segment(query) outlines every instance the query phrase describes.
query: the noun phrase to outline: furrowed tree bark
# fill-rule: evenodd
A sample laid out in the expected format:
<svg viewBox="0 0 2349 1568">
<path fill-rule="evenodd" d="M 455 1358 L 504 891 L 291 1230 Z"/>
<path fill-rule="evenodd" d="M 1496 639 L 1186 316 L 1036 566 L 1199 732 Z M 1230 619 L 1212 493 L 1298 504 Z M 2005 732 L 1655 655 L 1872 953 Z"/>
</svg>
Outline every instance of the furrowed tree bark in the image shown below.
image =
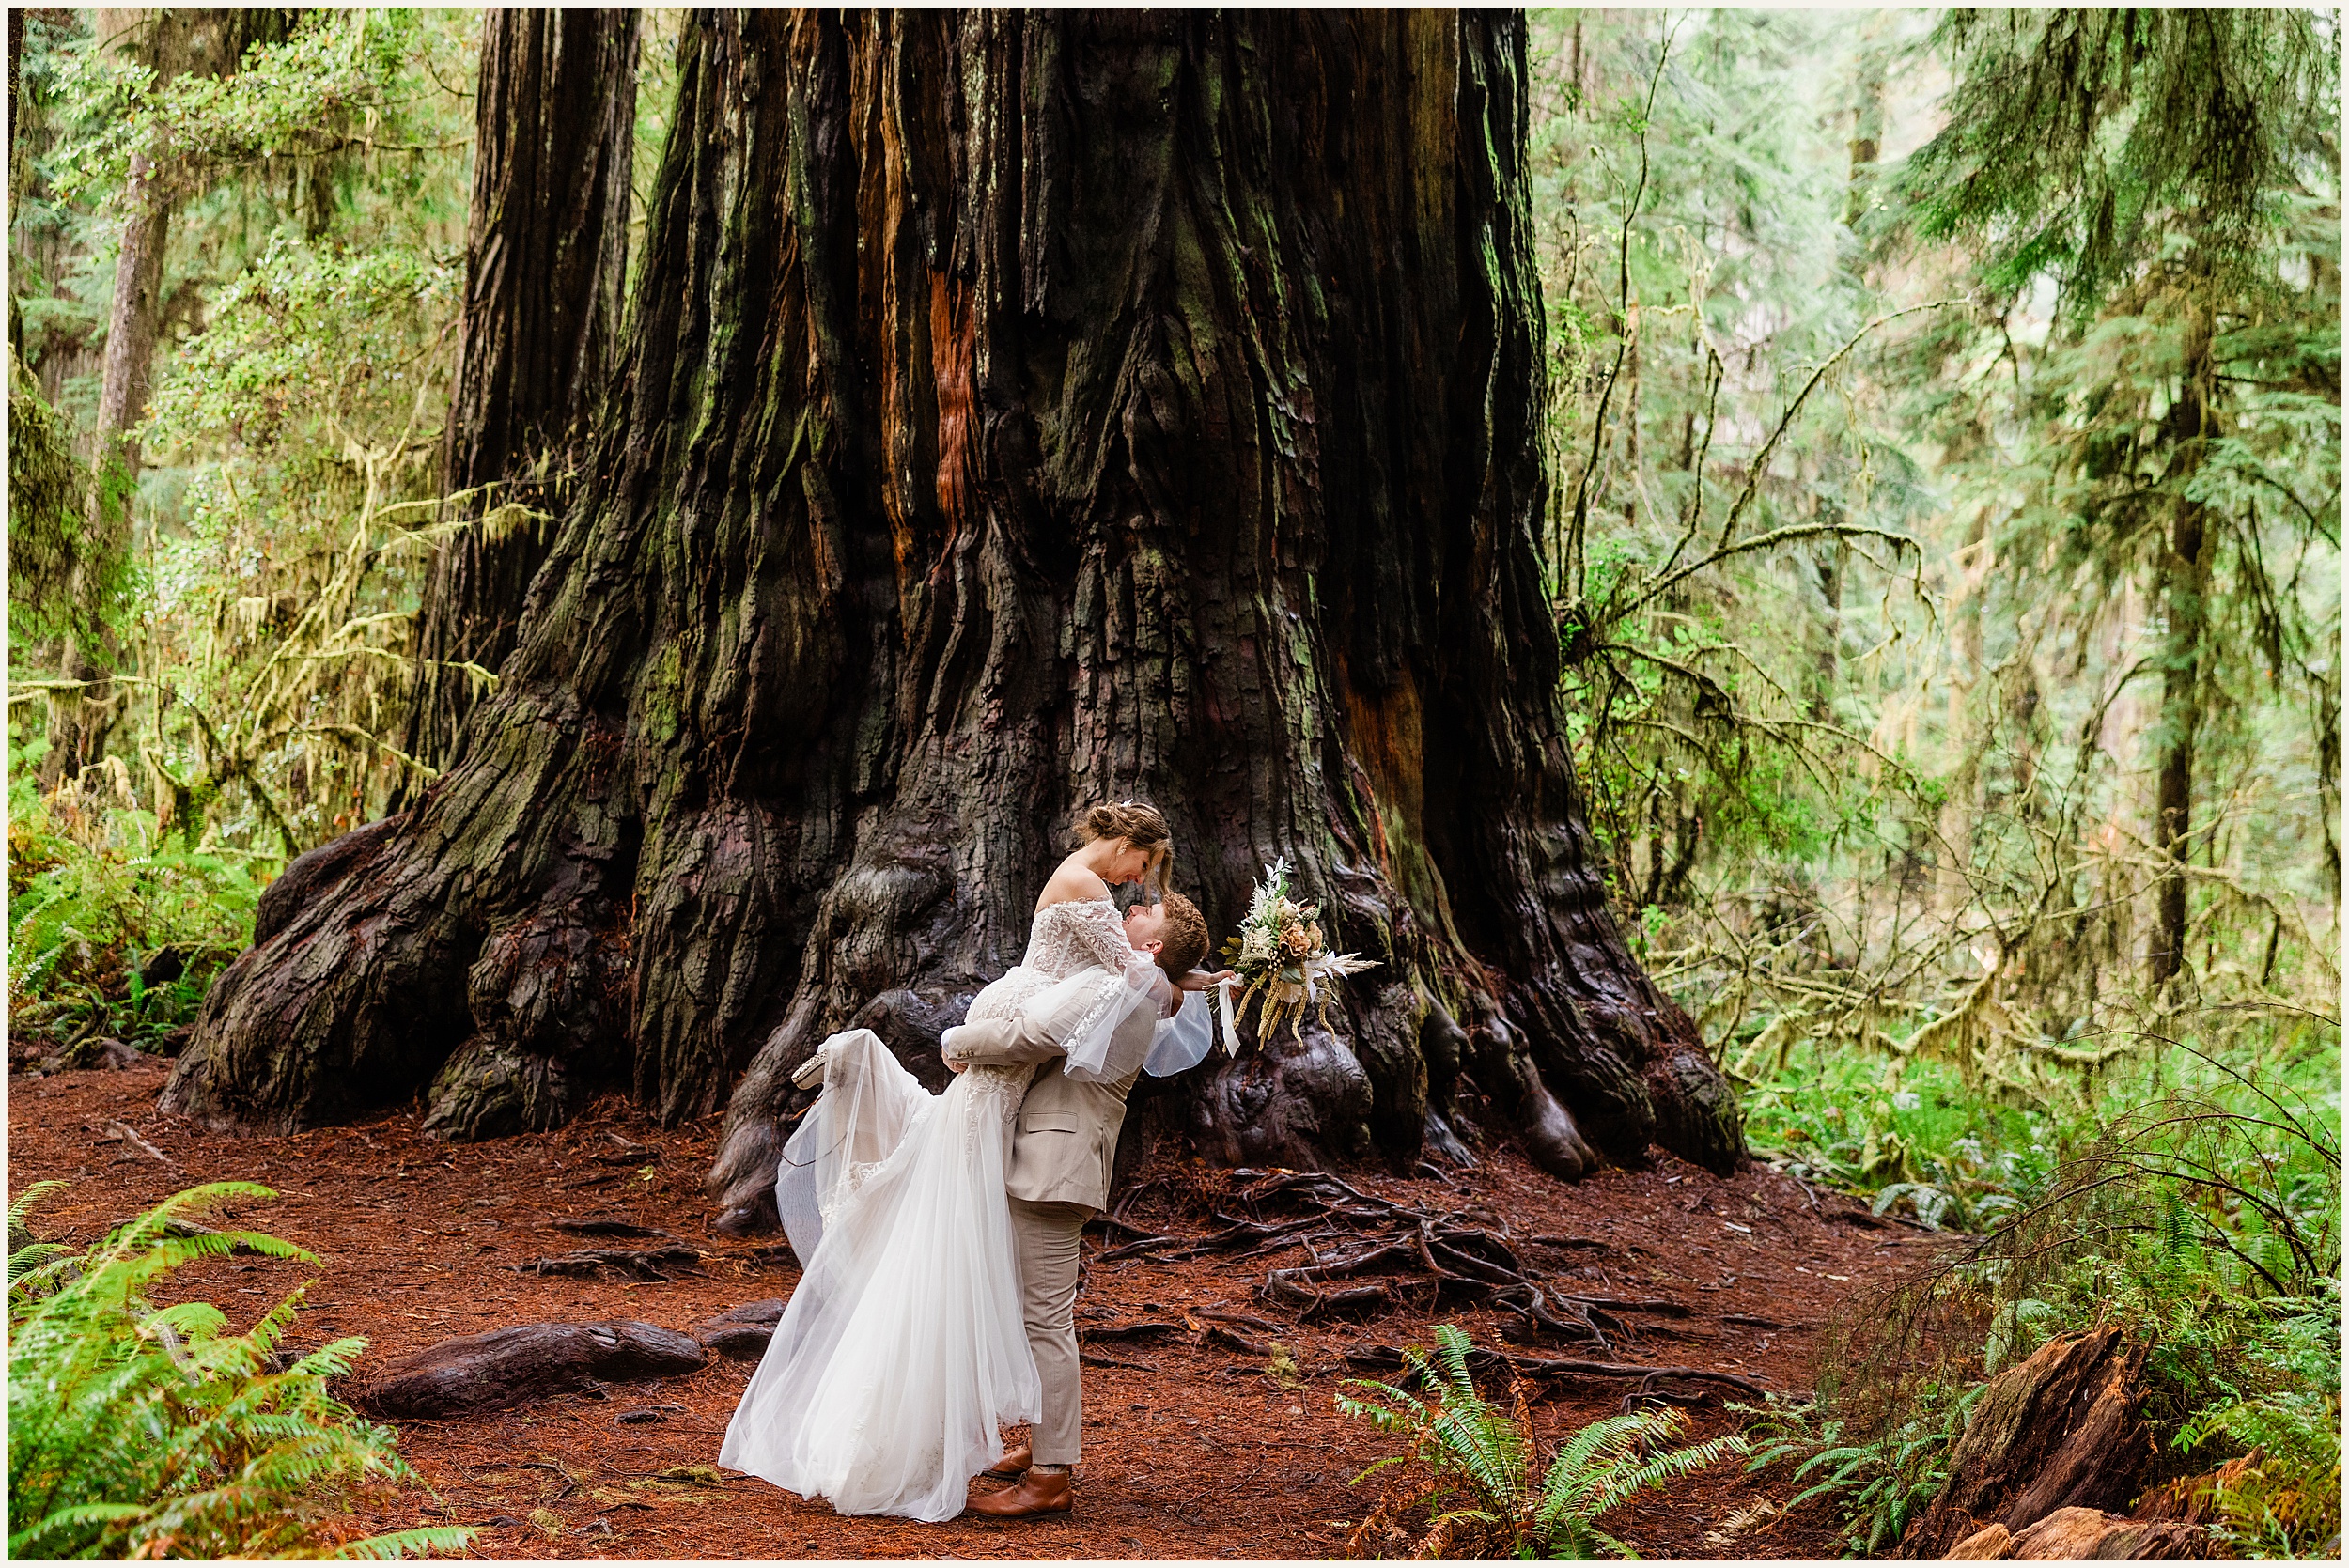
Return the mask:
<svg viewBox="0 0 2349 1568">
<path fill-rule="evenodd" d="M 727 1110 L 710 1188 L 733 1230 L 767 1225 L 790 1071 L 828 1032 L 861 1022 L 921 1061 L 981 984 L 1015 961 L 1076 808 L 1133 796 L 1158 802 L 1177 830 L 1176 882 L 1228 933 L 1265 862 L 1286 855 L 1339 946 L 1378 959 L 1317 1022 L 1156 1086 L 1135 1118 L 1229 1161 L 1406 1163 L 1482 1121 L 1563 1174 L 1658 1143 L 1721 1170 L 1740 1152 L 1734 1101 L 1688 1022 L 1637 969 L 1605 904 L 1560 731 L 1559 653 L 1540 586 L 1542 319 L 1528 232 L 1522 20 L 1513 12 L 699 12 L 687 30 L 615 418 L 540 573 L 497 690 L 474 711 L 450 767 L 410 811 L 303 873 L 268 936 L 217 982 L 164 1103 L 219 1125 L 288 1127 L 354 1116 L 427 1089 L 436 1128 L 469 1137 L 559 1121 L 597 1082 L 622 1081 L 667 1121 Z"/>
<path fill-rule="evenodd" d="M 448 519 L 470 524 L 438 545 L 415 624 L 415 696 L 404 743 L 407 754 L 434 768 L 445 762 L 478 691 L 512 650 L 526 591 L 551 543 L 551 531 L 533 517 L 555 505 L 559 473 L 618 356 L 634 132 L 639 21 L 633 8 L 497 8 L 485 12 L 476 98 L 476 143 L 459 366 L 443 443 L 443 492 L 459 499 Z M 413 774 L 394 797 L 395 811 L 414 798 Z"/>
</svg>

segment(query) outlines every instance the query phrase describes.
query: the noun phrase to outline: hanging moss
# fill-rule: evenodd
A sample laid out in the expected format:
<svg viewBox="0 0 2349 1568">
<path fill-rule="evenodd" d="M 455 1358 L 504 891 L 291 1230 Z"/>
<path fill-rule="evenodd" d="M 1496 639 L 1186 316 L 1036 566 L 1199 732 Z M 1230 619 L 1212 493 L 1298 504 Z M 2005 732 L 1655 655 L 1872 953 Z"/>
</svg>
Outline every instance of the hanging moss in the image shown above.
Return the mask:
<svg viewBox="0 0 2349 1568">
<path fill-rule="evenodd" d="M 8 598 L 13 633 L 19 641 L 54 638 L 72 628 L 86 638 L 118 596 L 124 561 L 118 548 L 111 560 L 95 563 L 91 591 L 76 594 L 73 569 L 88 549 L 89 534 L 84 509 L 89 484 L 88 468 L 73 456 L 71 418 L 44 400 L 37 382 L 10 350 L 8 399 Z"/>
</svg>

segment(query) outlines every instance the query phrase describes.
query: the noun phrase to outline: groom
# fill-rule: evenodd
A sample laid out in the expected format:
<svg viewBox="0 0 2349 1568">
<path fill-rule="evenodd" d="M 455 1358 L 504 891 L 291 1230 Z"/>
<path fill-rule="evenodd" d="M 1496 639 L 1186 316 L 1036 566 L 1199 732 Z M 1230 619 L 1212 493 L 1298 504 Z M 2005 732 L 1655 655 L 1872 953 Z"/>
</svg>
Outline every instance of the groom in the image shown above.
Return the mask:
<svg viewBox="0 0 2349 1568">
<path fill-rule="evenodd" d="M 968 1513 L 1003 1518 L 1069 1513 L 1072 1506 L 1071 1468 L 1081 1458 L 1081 1393 L 1073 1310 L 1079 1281 L 1081 1227 L 1106 1207 L 1115 1149 L 1135 1072 L 1111 1082 L 1082 1082 L 1058 1069 L 1074 1018 L 1035 1018 L 1024 1014 L 1016 1019 L 963 1025 L 943 1032 L 941 1052 L 955 1071 L 974 1063 L 1038 1064 L 1018 1115 L 1006 1177 L 1027 1335 L 1040 1378 L 1042 1408 L 1028 1450 L 1012 1450 L 992 1475 L 1019 1477 L 1017 1486 L 971 1497 Z M 1194 904 L 1170 892 L 1160 905 L 1135 905 L 1125 920 L 1128 939 L 1136 950 L 1149 952 L 1178 987 L 1197 990 L 1207 977 L 1193 972 L 1209 945 L 1206 927 Z M 1156 1009 L 1143 1007 L 1120 1025 L 1110 1059 L 1142 1062 L 1158 1021 Z"/>
</svg>

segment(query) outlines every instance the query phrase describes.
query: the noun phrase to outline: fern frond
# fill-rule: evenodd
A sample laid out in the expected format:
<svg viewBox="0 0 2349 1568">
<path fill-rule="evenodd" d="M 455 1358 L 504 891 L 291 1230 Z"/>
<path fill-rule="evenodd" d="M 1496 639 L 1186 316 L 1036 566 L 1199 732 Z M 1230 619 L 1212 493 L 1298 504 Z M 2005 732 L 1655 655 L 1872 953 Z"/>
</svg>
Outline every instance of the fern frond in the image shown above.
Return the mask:
<svg viewBox="0 0 2349 1568">
<path fill-rule="evenodd" d="M 217 1183 L 179 1194 L 83 1251 L 12 1272 L 8 1356 L 10 1504 L 10 1556 L 300 1556 L 338 1545 L 323 1525 L 345 1488 L 367 1481 L 412 1482 L 390 1429 L 366 1421 L 327 1392 L 326 1378 L 344 1373 L 365 1342 L 350 1338 L 310 1353 L 284 1373 L 271 1370 L 271 1358 L 297 1315 L 307 1287 L 298 1286 L 241 1334 L 231 1334 L 218 1308 L 199 1300 L 152 1308 L 147 1298 L 184 1264 L 233 1250 L 315 1263 L 306 1250 L 256 1233 L 196 1231 L 184 1217 L 236 1199 L 270 1195 L 253 1183 Z M 465 1532 L 446 1529 L 386 1537 L 378 1557 L 462 1545 Z"/>
<path fill-rule="evenodd" d="M 459 1554 L 469 1548 L 478 1531 L 470 1527 L 451 1526 L 420 1528 L 379 1535 L 350 1543 L 329 1555 L 335 1560 L 396 1560 L 413 1555 L 432 1553 Z"/>
</svg>

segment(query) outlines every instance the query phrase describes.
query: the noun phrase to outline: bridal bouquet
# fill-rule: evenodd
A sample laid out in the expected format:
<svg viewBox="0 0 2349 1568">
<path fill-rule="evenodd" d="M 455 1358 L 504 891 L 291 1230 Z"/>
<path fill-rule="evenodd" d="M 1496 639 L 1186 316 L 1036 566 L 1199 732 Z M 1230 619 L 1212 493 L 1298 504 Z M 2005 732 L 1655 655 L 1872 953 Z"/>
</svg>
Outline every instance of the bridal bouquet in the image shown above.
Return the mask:
<svg viewBox="0 0 2349 1568">
<path fill-rule="evenodd" d="M 1306 1004 L 1315 1004 L 1326 1028 L 1330 995 L 1339 978 L 1377 967 L 1377 961 L 1329 953 L 1318 921 L 1318 905 L 1298 903 L 1291 893 L 1289 865 L 1284 858 L 1272 863 L 1255 889 L 1238 936 L 1225 941 L 1222 956 L 1243 988 L 1237 1011 L 1243 1017 L 1251 1001 L 1259 1003 L 1258 1038 L 1267 1038 L 1285 1017 L 1296 1039 Z M 1226 1054 L 1237 1052 L 1230 984 L 1221 991 Z"/>
</svg>

